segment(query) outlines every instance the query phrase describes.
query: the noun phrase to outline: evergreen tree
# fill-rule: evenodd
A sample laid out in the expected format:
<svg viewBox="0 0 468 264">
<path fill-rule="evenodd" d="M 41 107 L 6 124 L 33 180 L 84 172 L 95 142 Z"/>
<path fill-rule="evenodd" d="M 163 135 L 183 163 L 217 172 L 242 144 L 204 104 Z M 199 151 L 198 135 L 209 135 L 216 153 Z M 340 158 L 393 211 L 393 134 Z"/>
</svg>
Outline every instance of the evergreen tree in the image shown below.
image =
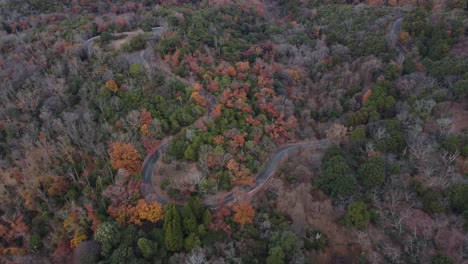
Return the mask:
<svg viewBox="0 0 468 264">
<path fill-rule="evenodd" d="M 334 197 L 345 196 L 351 195 L 355 192 L 356 186 L 356 180 L 351 174 L 351 169 L 342 156 L 336 156 L 331 158 L 325 162 L 325 169 L 323 175 L 319 178 L 318 183 L 319 187 L 326 193 Z"/>
<path fill-rule="evenodd" d="M 267 263 L 270 264 L 281 264 L 285 263 L 284 261 L 285 255 L 283 250 L 280 246 L 276 246 L 272 248 L 271 248 L 269 253 L 269 257 L 267 259 Z"/>
<path fill-rule="evenodd" d="M 139 238 L 137 242 L 137 244 L 139 248 L 142 253 L 143 257 L 147 259 L 150 259 L 156 254 L 157 250 L 157 243 L 145 238 Z"/>
<path fill-rule="evenodd" d="M 192 233 L 196 233 L 197 231 L 197 222 L 195 216 L 192 211 L 191 207 L 190 207 L 189 203 L 188 203 L 184 205 L 183 214 L 182 212 L 183 229 L 186 235 L 188 235 Z"/>
<path fill-rule="evenodd" d="M 344 217 L 344 222 L 345 226 L 352 227 L 352 226 L 356 227 L 360 229 L 364 229 L 368 224 L 370 220 L 371 216 L 371 212 L 367 209 L 367 205 L 365 203 L 361 202 L 353 202 L 348 206 L 347 211 Z"/>
<path fill-rule="evenodd" d="M 180 214 L 177 207 L 174 203 L 170 203 L 172 204 L 167 205 L 165 219 L 163 227 L 165 236 L 165 246 L 167 250 L 175 252 L 180 250 L 183 245 L 183 236 L 181 224 L 181 219 Z"/>
<path fill-rule="evenodd" d="M 202 220 L 203 214 L 202 206 L 198 197 L 190 197 L 189 201 L 188 202 L 192 211 L 192 212 L 197 220 L 200 221 Z"/>
<path fill-rule="evenodd" d="M 210 209 L 206 209 L 203 216 L 203 223 L 206 228 L 209 228 L 210 224 L 211 226 L 212 220 L 212 215 L 210 211 L 208 210 Z"/>
<path fill-rule="evenodd" d="M 194 248 L 199 247 L 201 246 L 201 242 L 200 239 L 196 234 L 192 233 L 185 239 L 184 247 L 187 252 L 189 252 Z"/>
<path fill-rule="evenodd" d="M 195 151 L 192 146 L 193 145 L 189 145 L 185 151 L 184 153 L 184 157 L 186 160 L 195 161 L 197 160 L 197 156 Z"/>
<path fill-rule="evenodd" d="M 385 180 L 385 162 L 383 158 L 379 156 L 372 156 L 368 162 L 361 165 L 359 169 L 359 172 L 361 176 L 363 181 L 364 187 L 368 188 L 372 188 L 382 186 Z"/>
</svg>

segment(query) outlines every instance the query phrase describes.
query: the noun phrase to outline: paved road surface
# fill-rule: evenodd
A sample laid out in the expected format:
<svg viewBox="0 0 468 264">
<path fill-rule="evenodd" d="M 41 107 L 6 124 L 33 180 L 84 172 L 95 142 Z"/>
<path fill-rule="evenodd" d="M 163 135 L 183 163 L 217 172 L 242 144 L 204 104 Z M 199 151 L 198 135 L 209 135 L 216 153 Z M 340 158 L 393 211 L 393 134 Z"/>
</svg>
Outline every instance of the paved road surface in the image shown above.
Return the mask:
<svg viewBox="0 0 468 264">
<path fill-rule="evenodd" d="M 405 49 L 398 40 L 398 36 L 400 32 L 402 23 L 404 18 L 402 17 L 398 19 L 397 19 L 394 24 L 393 31 L 394 37 L 396 41 L 396 45 L 395 46 L 399 53 L 405 57 L 407 53 L 407 52 Z"/>
<path fill-rule="evenodd" d="M 248 190 L 250 194 L 263 186 L 274 173 L 286 154 L 290 154 L 295 151 L 301 148 L 324 148 L 330 145 L 330 140 L 322 140 L 318 141 L 290 144 L 282 147 L 272 154 L 271 158 L 266 164 L 264 170 L 258 173 L 254 181 L 255 185 L 253 189 Z M 152 177 L 156 162 L 166 151 L 173 137 L 170 137 L 159 146 L 152 154 L 148 155 L 143 163 L 141 174 L 142 174 L 143 180 L 147 187 L 147 192 L 155 195 L 158 202 L 163 205 L 167 204 L 169 201 L 166 200 L 154 193 L 154 189 L 152 183 Z M 201 90 L 199 94 L 207 99 L 209 105 L 206 117 L 209 118 L 212 111 L 217 102 L 216 98 L 205 90 Z M 87 50 L 88 54 L 92 54 L 92 43 L 101 36 L 97 36 L 87 40 L 83 46 Z M 232 192 L 223 199 L 225 204 L 235 201 L 237 197 Z M 146 59 L 146 50 L 142 50 L 139 54 L 140 59 L 147 65 L 144 66 L 149 66 Z M 219 201 L 212 201 L 205 204 L 211 207 L 216 207 L 219 205 Z M 394 31 L 401 26 L 402 19 L 398 19 L 394 26 Z M 183 82 L 187 85 L 193 85 L 189 82 Z M 122 34 L 117 32 L 114 36 Z"/>
</svg>

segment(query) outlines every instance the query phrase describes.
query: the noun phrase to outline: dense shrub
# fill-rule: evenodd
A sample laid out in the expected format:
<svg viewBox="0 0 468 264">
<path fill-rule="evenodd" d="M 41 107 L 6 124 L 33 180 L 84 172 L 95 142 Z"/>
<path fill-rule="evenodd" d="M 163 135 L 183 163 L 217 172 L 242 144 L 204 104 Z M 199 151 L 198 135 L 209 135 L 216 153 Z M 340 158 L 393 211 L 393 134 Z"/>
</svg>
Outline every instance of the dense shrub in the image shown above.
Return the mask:
<svg viewBox="0 0 468 264">
<path fill-rule="evenodd" d="M 359 169 L 359 173 L 362 179 L 364 187 L 368 188 L 372 188 L 382 186 L 385 180 L 385 162 L 383 158 L 379 156 L 374 156 L 369 158 L 368 162 L 361 165 Z"/>
<path fill-rule="evenodd" d="M 311 249 L 316 250 L 324 250 L 328 245 L 328 239 L 327 235 L 319 230 L 315 229 L 308 229 L 307 228 L 306 233 L 304 240 L 304 245 L 306 249 L 311 250 Z"/>
<path fill-rule="evenodd" d="M 449 256 L 442 254 L 436 254 L 431 257 L 431 264 L 455 264 L 455 260 L 454 262 Z"/>
<path fill-rule="evenodd" d="M 144 34 L 140 34 L 140 35 L 135 36 L 130 39 L 129 42 L 122 45 L 122 50 L 126 52 L 131 52 L 140 50 L 145 48 L 146 46 L 146 37 Z"/>
<path fill-rule="evenodd" d="M 345 215 L 343 219 L 344 225 L 350 227 L 356 227 L 360 229 L 367 227 L 371 218 L 371 212 L 367 209 L 367 205 L 365 203 L 361 202 L 352 202 L 347 208 L 346 214 Z"/>
<path fill-rule="evenodd" d="M 455 212 L 460 213 L 464 212 L 464 211 L 468 210 L 468 183 L 463 183 L 465 184 L 457 184 L 449 188 L 448 195 L 451 207 Z"/>
<path fill-rule="evenodd" d="M 327 161 L 325 161 L 325 169 L 321 177 L 319 178 L 318 183 L 319 187 L 326 193 L 332 195 L 333 197 L 344 196 L 352 195 L 355 191 L 356 187 L 356 180 L 351 174 L 351 169 L 342 156 L 336 156 L 331 158 Z"/>
</svg>

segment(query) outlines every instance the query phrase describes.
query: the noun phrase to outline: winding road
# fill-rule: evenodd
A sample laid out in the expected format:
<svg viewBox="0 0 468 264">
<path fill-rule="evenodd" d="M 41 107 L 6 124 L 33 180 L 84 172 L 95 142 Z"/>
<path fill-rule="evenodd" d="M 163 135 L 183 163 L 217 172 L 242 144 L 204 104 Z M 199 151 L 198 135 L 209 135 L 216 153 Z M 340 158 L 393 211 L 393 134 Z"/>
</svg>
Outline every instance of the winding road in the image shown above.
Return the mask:
<svg viewBox="0 0 468 264">
<path fill-rule="evenodd" d="M 247 189 L 249 196 L 253 196 L 274 174 L 278 166 L 281 162 L 283 158 L 300 149 L 309 148 L 322 149 L 328 147 L 332 143 L 326 139 L 324 140 L 308 142 L 294 143 L 282 146 L 273 153 L 262 171 L 256 175 L 254 181 L 255 187 Z M 148 155 L 143 163 L 141 174 L 142 174 L 143 180 L 146 186 L 152 186 L 152 177 L 156 162 L 166 151 L 168 146 L 172 139 L 172 137 L 164 141 L 152 154 Z M 210 114 L 217 102 L 215 97 L 204 90 L 201 90 L 200 93 L 209 103 L 207 114 L 203 118 L 210 118 Z M 238 198 L 232 190 L 229 194 L 224 197 L 223 203 L 228 204 L 236 201 Z M 206 199 L 201 201 L 209 207 L 216 208 L 221 202 L 217 200 L 212 200 Z M 173 201 L 168 201 L 155 193 L 153 188 L 151 188 L 150 193 L 155 195 L 157 202 L 163 205 Z"/>
<path fill-rule="evenodd" d="M 301 148 L 308 148 L 323 149 L 331 145 L 330 140 L 323 140 L 308 142 L 294 143 L 282 146 L 273 153 L 262 171 L 257 174 L 254 181 L 255 185 L 254 187 L 247 190 L 249 196 L 253 196 L 259 189 L 263 187 L 274 174 L 276 171 L 278 166 L 286 155 L 290 155 Z M 156 162 L 167 149 L 170 139 L 162 144 L 155 152 L 147 157 L 143 165 L 142 172 L 144 182 L 150 186 L 152 186 L 152 176 L 155 165 Z M 399 53 L 404 58 L 407 52 L 399 42 L 398 37 L 404 17 L 402 15 L 394 21 L 392 32 L 392 42 Z M 207 114 L 204 116 L 209 118 L 212 111 L 217 102 L 216 98 L 204 90 L 201 90 L 200 94 L 208 100 L 209 104 Z M 224 197 L 224 204 L 235 202 L 238 198 L 232 190 L 229 194 Z M 214 208 L 220 204 L 220 201 L 210 200 L 203 200 L 203 203 L 208 206 Z M 163 205 L 173 201 L 167 201 L 156 194 L 156 200 Z M 184 85 L 191 85 L 191 82 L 184 81 Z"/>
<path fill-rule="evenodd" d="M 265 165 L 264 169 L 255 176 L 253 188 L 248 187 L 247 192 L 249 196 L 253 196 L 259 189 L 263 187 L 274 174 L 284 157 L 291 154 L 300 149 L 309 148 L 322 149 L 331 145 L 331 141 L 326 139 L 317 141 L 294 143 L 282 146 L 273 153 L 268 161 Z M 143 182 L 146 184 L 145 195 L 154 195 L 156 200 L 163 205 L 174 201 L 168 201 L 156 194 L 152 184 L 152 178 L 156 163 L 161 156 L 165 153 L 173 137 L 171 136 L 162 141 L 159 147 L 146 157 L 143 163 L 141 171 Z M 406 51 L 397 40 L 401 27 L 403 21 L 403 17 L 399 17 L 393 24 L 392 33 L 392 40 L 393 44 L 401 55 L 406 56 Z M 217 103 L 217 99 L 213 95 L 202 89 L 199 94 L 208 100 L 208 111 L 201 119 L 210 119 L 214 107 Z M 97 36 L 87 40 L 83 46 L 90 55 L 92 52 L 92 43 L 101 36 Z M 235 202 L 238 198 L 232 190 L 229 194 L 224 197 L 224 204 Z M 203 200 L 204 205 L 214 208 L 222 202 L 214 200 Z M 145 63 L 145 67 L 150 68 L 145 57 L 145 50 L 140 52 L 139 56 Z M 188 86 L 193 84 L 191 82 L 175 77 Z M 112 36 L 120 35 L 124 33 L 117 33 Z M 167 73 L 172 76 L 172 71 Z"/>
</svg>

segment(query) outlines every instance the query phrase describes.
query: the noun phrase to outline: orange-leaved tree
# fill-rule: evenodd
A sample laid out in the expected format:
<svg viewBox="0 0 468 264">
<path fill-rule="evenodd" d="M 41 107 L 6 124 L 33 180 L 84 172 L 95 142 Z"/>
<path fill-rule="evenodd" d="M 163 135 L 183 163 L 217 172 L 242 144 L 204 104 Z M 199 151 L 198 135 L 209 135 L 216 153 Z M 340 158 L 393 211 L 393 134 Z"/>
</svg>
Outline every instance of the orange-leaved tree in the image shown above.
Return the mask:
<svg viewBox="0 0 468 264">
<path fill-rule="evenodd" d="M 117 93 L 118 89 L 119 89 L 117 83 L 113 80 L 109 80 L 105 83 L 105 87 L 114 93 Z"/>
<path fill-rule="evenodd" d="M 151 124 L 152 120 L 152 117 L 150 112 L 145 110 L 143 110 L 140 114 L 139 119 L 140 117 L 140 122 L 147 125 Z"/>
<path fill-rule="evenodd" d="M 199 92 L 194 90 L 194 92 L 192 92 L 191 97 L 193 100 L 194 98 L 195 103 L 202 106 L 207 106 L 208 104 L 207 98 L 206 100 Z"/>
<path fill-rule="evenodd" d="M 110 150 L 111 163 L 113 168 L 117 170 L 124 169 L 127 173 L 132 174 L 140 170 L 141 164 L 141 156 L 133 145 L 129 143 L 125 143 L 121 141 L 117 141 L 112 144 Z"/>
<path fill-rule="evenodd" d="M 246 200 L 240 202 L 235 205 L 234 205 L 233 209 L 235 213 L 234 216 L 234 221 L 239 224 L 243 225 L 252 223 L 255 215 L 255 211 L 252 205 Z"/>
<path fill-rule="evenodd" d="M 155 223 L 161 220 L 163 220 L 164 216 L 164 209 L 158 202 L 154 201 L 149 203 L 144 200 L 145 199 L 140 199 L 137 204 L 133 209 L 133 213 L 131 217 L 129 222 L 134 223 L 138 225 L 142 225 L 142 220 L 144 220 L 148 221 L 152 223 Z"/>
</svg>

